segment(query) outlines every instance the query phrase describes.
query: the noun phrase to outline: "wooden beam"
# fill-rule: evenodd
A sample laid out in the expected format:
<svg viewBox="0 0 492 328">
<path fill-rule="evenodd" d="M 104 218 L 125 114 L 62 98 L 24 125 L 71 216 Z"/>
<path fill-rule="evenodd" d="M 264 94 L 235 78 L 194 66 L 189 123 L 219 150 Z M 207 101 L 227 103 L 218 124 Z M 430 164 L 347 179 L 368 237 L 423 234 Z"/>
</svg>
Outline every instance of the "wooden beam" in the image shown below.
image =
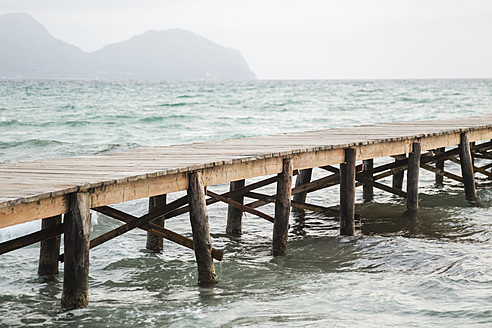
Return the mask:
<svg viewBox="0 0 492 328">
<path fill-rule="evenodd" d="M 240 209 L 232 205 L 228 205 L 228 211 L 226 229 L 226 233 L 231 236 L 240 236 L 242 233 L 242 219 L 243 211 Z M 234 181 L 230 182 L 230 190 L 231 192 L 235 190 L 243 188 L 245 185 L 245 181 L 243 178 L 242 180 Z M 231 198 L 235 203 L 244 204 L 244 195 L 239 195 Z"/>
<path fill-rule="evenodd" d="M 345 149 L 345 162 L 340 165 L 340 234 L 342 235 L 355 236 L 355 188 L 356 166 L 356 150 L 352 148 Z"/>
<path fill-rule="evenodd" d="M 273 231 L 273 235 L 272 252 L 273 256 L 281 256 L 285 255 L 287 247 L 288 233 L 291 202 L 293 167 L 293 159 L 283 159 L 282 172 L 278 174 L 277 178 L 278 180 L 275 207 L 275 215 Z"/>
<path fill-rule="evenodd" d="M 193 250 L 194 248 L 192 239 L 186 237 L 164 228 L 151 222 L 138 228 L 148 231 L 150 231 L 156 235 L 190 249 Z M 105 206 L 94 209 L 98 212 L 108 216 L 115 219 L 128 223 L 135 220 L 139 220 L 140 219 L 129 214 L 108 206 Z M 221 261 L 223 259 L 224 251 L 212 248 L 212 255 L 214 259 Z"/>
<path fill-rule="evenodd" d="M 421 145 L 418 141 L 412 144 L 412 151 L 409 155 L 408 161 L 407 184 L 407 203 L 406 201 L 407 208 L 407 212 L 417 211 L 418 207 L 418 193 L 419 173 L 420 165 L 421 149 Z"/>
<path fill-rule="evenodd" d="M 189 184 L 187 192 L 190 211 L 190 221 L 192 229 L 194 248 L 198 271 L 198 281 L 199 285 L 211 285 L 217 283 L 215 270 L 211 250 L 212 252 L 211 240 L 208 222 L 208 216 L 206 208 L 206 202 L 205 189 L 200 171 L 189 173 Z"/>
<path fill-rule="evenodd" d="M 16 250 L 35 243 L 48 239 L 53 238 L 63 233 L 64 229 L 63 224 L 59 224 L 53 227 L 44 229 L 39 231 L 23 236 L 7 241 L 0 243 L 0 255 L 11 251 Z"/>
<path fill-rule="evenodd" d="M 55 275 L 59 273 L 59 267 L 58 258 L 60 251 L 60 244 L 61 236 L 57 234 L 51 238 L 47 239 L 41 241 L 40 246 L 40 250 L 38 268 L 38 275 L 42 276 Z M 54 217 L 42 220 L 42 230 L 44 230 L 52 228 L 62 224 L 62 217 L 63 216 L 59 215 Z"/>
<path fill-rule="evenodd" d="M 440 176 L 444 176 L 459 182 L 463 182 L 463 181 L 462 177 L 459 176 L 454 174 L 440 169 L 427 164 L 421 164 L 420 167 L 431 172 L 433 172 Z"/>
<path fill-rule="evenodd" d="M 130 221 L 125 224 L 120 226 L 97 237 L 90 241 L 90 248 L 96 247 L 106 242 L 130 231 L 136 228 L 141 227 L 155 219 L 163 216 L 167 213 L 175 209 L 183 204 L 183 198 L 180 198 L 172 202 L 167 205 L 162 206 L 140 217 L 135 220 Z M 59 261 L 64 262 L 64 254 L 59 255 Z M 97 211 L 102 207 L 98 207 L 93 209 Z"/>
<path fill-rule="evenodd" d="M 273 223 L 274 222 L 274 218 L 266 214 L 247 206 L 228 198 L 212 192 L 209 190 L 207 190 L 206 194 L 211 197 L 218 200 L 228 204 L 233 207 L 237 208 L 241 213 L 243 212 L 247 212 L 265 219 Z"/>
<path fill-rule="evenodd" d="M 64 221 L 64 246 L 65 252 L 64 275 L 61 306 L 68 309 L 74 309 L 87 307 L 89 302 L 88 289 L 89 257 L 90 228 L 91 226 L 90 203 L 89 194 L 85 193 L 74 193 L 70 195 L 69 206 L 69 212 L 65 214 Z"/>
<path fill-rule="evenodd" d="M 373 167 L 374 169 L 373 159 L 363 160 L 364 171 L 365 175 L 368 181 L 368 183 L 363 184 L 363 201 L 365 202 L 369 202 L 373 200 L 374 198 L 374 192 L 373 188 L 374 176 L 372 172 Z"/>
<path fill-rule="evenodd" d="M 482 167 L 478 167 L 474 165 L 473 168 L 474 173 L 479 173 L 484 175 L 490 178 L 492 178 L 492 173 L 487 171 L 483 168 Z M 451 161 L 461 166 L 461 161 L 455 158 L 452 158 Z"/>
<path fill-rule="evenodd" d="M 248 192 L 255 189 L 271 184 L 276 182 L 277 177 L 271 177 L 266 179 L 265 179 L 239 189 L 222 194 L 220 196 L 227 197 L 233 197 L 243 195 Z M 179 215 L 189 212 L 189 205 L 181 208 L 174 210 L 166 214 L 165 218 L 166 220 Z M 211 198 L 206 200 L 206 206 L 216 203 L 220 200 Z"/>
<path fill-rule="evenodd" d="M 463 181 L 465 189 L 465 197 L 468 202 L 473 206 L 479 206 L 477 198 L 475 184 L 473 166 L 473 161 L 471 156 L 470 145 L 467 133 L 462 133 L 459 147 L 459 152 Z"/>
<path fill-rule="evenodd" d="M 162 252 L 163 248 L 163 238 L 151 233 L 153 232 L 147 232 L 146 248 L 149 250 L 157 253 Z M 162 195 L 154 196 L 149 197 L 149 206 L 148 204 L 149 213 L 158 208 L 166 205 L 166 194 Z M 153 223 L 162 227 L 164 227 L 164 219 L 165 218 L 161 217 L 154 220 L 153 219 Z"/>
<path fill-rule="evenodd" d="M 300 203 L 292 201 L 290 206 L 294 209 L 295 208 L 302 210 L 308 210 L 313 212 L 325 214 L 330 216 L 339 217 L 340 211 L 330 207 L 324 207 L 316 205 L 305 203 Z M 272 203 L 276 202 L 276 195 L 270 196 L 259 193 L 253 192 L 249 192 L 244 196 L 251 198 L 257 199 L 262 201 L 266 203 Z"/>
</svg>

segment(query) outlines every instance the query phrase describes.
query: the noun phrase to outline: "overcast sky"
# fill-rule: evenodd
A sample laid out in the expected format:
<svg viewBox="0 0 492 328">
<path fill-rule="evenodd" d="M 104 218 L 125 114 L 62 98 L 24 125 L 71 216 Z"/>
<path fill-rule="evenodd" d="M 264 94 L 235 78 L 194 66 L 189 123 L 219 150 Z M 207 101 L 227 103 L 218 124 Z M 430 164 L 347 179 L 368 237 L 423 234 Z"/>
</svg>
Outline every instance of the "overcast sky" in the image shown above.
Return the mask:
<svg viewBox="0 0 492 328">
<path fill-rule="evenodd" d="M 0 13 L 27 12 L 40 22 L 56 37 L 88 51 L 96 50 L 107 44 L 127 39 L 150 29 L 161 30 L 180 28 L 194 32 L 222 45 L 239 50 L 259 78 L 268 79 L 405 78 L 492 78 L 492 0 L 296 0 L 120 0 L 0 0 Z"/>
</svg>

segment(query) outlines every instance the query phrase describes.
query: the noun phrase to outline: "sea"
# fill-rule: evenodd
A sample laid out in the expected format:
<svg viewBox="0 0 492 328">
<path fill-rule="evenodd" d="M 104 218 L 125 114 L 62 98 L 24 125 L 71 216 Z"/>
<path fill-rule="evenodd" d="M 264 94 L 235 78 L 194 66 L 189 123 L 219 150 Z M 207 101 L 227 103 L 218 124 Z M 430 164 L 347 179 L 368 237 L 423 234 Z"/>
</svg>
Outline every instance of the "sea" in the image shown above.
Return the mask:
<svg viewBox="0 0 492 328">
<path fill-rule="evenodd" d="M 35 244 L 0 256 L 0 327 L 488 327 L 492 327 L 492 182 L 477 173 L 479 207 L 470 207 L 464 199 L 463 185 L 445 177 L 444 187 L 435 186 L 433 173 L 421 170 L 418 216 L 411 218 L 404 216 L 405 200 L 376 189 L 374 201 L 362 204 L 362 190 L 356 192 L 357 229 L 354 237 L 339 236 L 337 218 L 309 212 L 291 212 L 287 256 L 273 258 L 271 254 L 272 224 L 250 214 L 243 215 L 243 236 L 234 239 L 225 234 L 227 205 L 217 203 L 208 208 L 213 247 L 225 250 L 223 262 L 214 262 L 219 283 L 213 287 L 198 287 L 194 252 L 165 240 L 163 252 L 157 254 L 145 250 L 146 232 L 133 230 L 90 251 L 89 290 L 90 306 L 84 309 L 66 311 L 60 305 L 63 277 L 63 264 L 57 277 L 37 277 L 39 245 Z M 492 79 L 439 80 L 350 80 L 164 81 L 38 80 L 0 80 L 0 163 L 105 154 L 138 148 L 277 134 L 397 121 L 456 119 L 492 112 Z M 308 195 L 307 202 L 325 206 L 338 205 L 339 188 L 332 187 Z M 0 241 L 6 241 L 41 228 L 39 221 L 0 229 Z M 91 233 L 94 237 L 118 226 L 119 222 L 93 212 Z M 183 215 L 166 221 L 166 228 L 191 237 L 189 216 Z M 114 205 L 135 215 L 147 212 L 148 199 Z M 209 187 L 213 191 L 226 192 L 228 184 Z M 449 162 L 445 168 L 459 174 L 458 166 Z M 314 178 L 322 177 L 327 172 L 315 168 Z M 264 193 L 276 193 L 273 186 L 262 189 Z M 167 196 L 172 200 L 184 195 L 178 192 Z M 273 207 L 269 205 L 261 209 L 272 215 Z M 393 160 L 384 157 L 375 162 L 380 164 Z M 477 159 L 477 165 L 487 164 L 484 160 Z"/>
</svg>

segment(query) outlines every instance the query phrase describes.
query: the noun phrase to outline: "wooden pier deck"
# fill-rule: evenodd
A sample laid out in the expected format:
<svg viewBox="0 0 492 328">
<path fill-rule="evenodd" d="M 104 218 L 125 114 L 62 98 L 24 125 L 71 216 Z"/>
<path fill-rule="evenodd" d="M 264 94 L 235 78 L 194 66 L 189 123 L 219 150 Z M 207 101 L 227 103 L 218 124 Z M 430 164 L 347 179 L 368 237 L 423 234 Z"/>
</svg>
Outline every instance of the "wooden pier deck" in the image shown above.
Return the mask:
<svg viewBox="0 0 492 328">
<path fill-rule="evenodd" d="M 215 283 L 212 257 L 222 259 L 222 253 L 211 248 L 207 222 L 206 205 L 213 200 L 229 203 L 228 233 L 239 234 L 241 213 L 247 211 L 274 222 L 273 255 L 285 254 L 290 207 L 329 212 L 330 208 L 305 203 L 306 193 L 337 184 L 341 185 L 340 212 L 341 234 L 354 235 L 354 190 L 357 181 L 364 186 L 364 199 L 371 200 L 373 186 L 406 198 L 408 210 L 416 210 L 418 206 L 418 170 L 422 168 L 435 172 L 437 182 L 443 176 L 464 182 L 467 198 L 472 204 L 476 203 L 474 175 L 480 173 L 490 177 L 490 165 L 480 168 L 473 165 L 472 152 L 482 158 L 491 158 L 492 114 L 456 120 L 398 122 L 261 137 L 235 139 L 161 147 L 143 148 L 113 154 L 4 164 L 0 164 L 0 228 L 43 219 L 43 231 L 0 244 L 0 254 L 39 241 L 53 240 L 63 232 L 65 240 L 65 258 L 64 307 L 82 307 L 87 305 L 86 298 L 75 295 L 86 288 L 86 284 L 73 292 L 72 287 L 88 277 L 77 266 L 88 267 L 88 249 L 136 227 L 143 228 L 158 236 L 170 239 L 195 250 L 199 272 L 199 280 L 203 283 Z M 89 208 L 127 222 L 117 231 L 110 232 L 98 241 L 89 241 L 90 213 Z M 162 228 L 162 222 L 156 226 L 156 219 L 165 218 L 189 211 L 193 232 L 193 241 Z M 160 203 L 150 207 L 150 213 L 140 218 L 112 209 L 109 205 L 148 197 L 154 202 L 161 196 Z M 272 197 L 253 192 L 255 188 L 277 181 L 277 194 Z M 231 192 L 221 195 L 207 191 L 205 187 L 231 181 Z M 462 178 L 444 170 L 444 160 L 454 161 L 462 166 Z M 188 196 L 166 205 L 161 195 L 188 190 Z M 310 180 L 312 168 L 320 168 L 332 172 L 331 176 L 315 181 Z M 395 162 L 378 168 L 373 167 L 372 159 L 389 156 L 396 157 Z M 268 202 L 275 202 L 275 217 L 254 209 Z M 397 177 L 404 170 L 408 170 L 407 191 L 403 191 Z M 244 180 L 269 175 L 277 176 L 252 185 L 245 185 Z M 380 178 L 394 174 L 393 186 L 385 186 L 375 181 Z M 257 200 L 249 205 L 244 205 L 244 196 Z M 298 174 L 296 185 L 292 190 L 292 176 Z M 56 253 L 56 267 L 47 271 L 58 271 L 58 253 Z M 364 166 L 356 166 L 356 161 L 363 161 Z"/>
</svg>

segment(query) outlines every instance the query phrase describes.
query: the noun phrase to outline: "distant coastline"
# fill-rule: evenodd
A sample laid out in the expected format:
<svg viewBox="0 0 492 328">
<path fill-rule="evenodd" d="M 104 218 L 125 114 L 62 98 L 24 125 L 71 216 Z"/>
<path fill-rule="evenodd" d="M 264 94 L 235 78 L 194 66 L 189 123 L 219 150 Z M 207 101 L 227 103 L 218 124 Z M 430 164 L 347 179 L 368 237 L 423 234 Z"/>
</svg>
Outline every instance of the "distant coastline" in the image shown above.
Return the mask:
<svg viewBox="0 0 492 328">
<path fill-rule="evenodd" d="M 63 41 L 55 39 L 41 24 L 28 14 L 19 13 L 0 15 L 0 79 L 88 79 L 129 80 L 253 80 L 257 77 L 251 70 L 240 52 L 220 45 L 194 33 L 178 29 L 163 31 L 150 31 L 133 37 L 125 41 L 108 45 L 99 50 L 88 53 Z"/>
</svg>

